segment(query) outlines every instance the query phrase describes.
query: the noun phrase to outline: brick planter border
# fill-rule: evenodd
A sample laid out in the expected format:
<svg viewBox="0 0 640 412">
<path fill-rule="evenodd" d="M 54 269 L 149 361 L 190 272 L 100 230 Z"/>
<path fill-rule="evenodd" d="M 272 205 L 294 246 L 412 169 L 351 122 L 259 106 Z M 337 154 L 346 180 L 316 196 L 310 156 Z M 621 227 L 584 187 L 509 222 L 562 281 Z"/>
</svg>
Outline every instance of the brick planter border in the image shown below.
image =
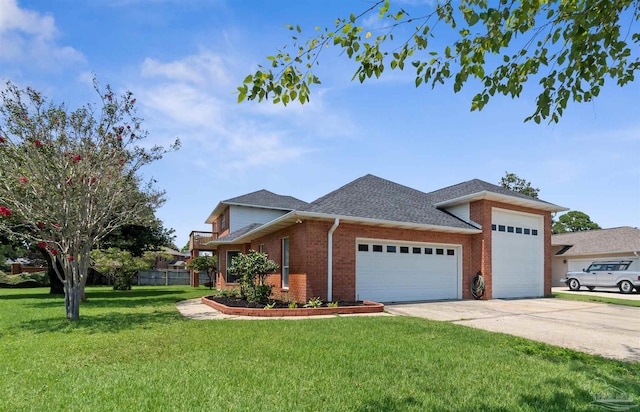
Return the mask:
<svg viewBox="0 0 640 412">
<path fill-rule="evenodd" d="M 240 316 L 271 317 L 284 317 L 307 316 L 330 315 L 362 314 L 384 312 L 384 305 L 380 303 L 369 301 L 363 301 L 364 306 L 321 307 L 319 308 L 277 308 L 272 309 L 250 308 L 230 307 L 208 299 L 202 296 L 201 302 L 224 314 Z"/>
</svg>

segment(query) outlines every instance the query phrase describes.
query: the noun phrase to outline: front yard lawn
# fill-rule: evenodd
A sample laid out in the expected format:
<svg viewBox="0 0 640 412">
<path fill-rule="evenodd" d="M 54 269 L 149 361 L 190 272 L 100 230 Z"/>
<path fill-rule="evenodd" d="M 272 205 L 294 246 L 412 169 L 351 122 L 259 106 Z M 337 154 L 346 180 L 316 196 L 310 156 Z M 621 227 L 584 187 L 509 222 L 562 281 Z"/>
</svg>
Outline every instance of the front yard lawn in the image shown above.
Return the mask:
<svg viewBox="0 0 640 412">
<path fill-rule="evenodd" d="M 640 364 L 609 360 L 518 338 L 446 323 L 406 317 L 343 317 L 301 320 L 197 321 L 181 318 L 175 307 L 176 301 L 210 294 L 208 289 L 181 287 L 140 287 L 128 292 L 115 292 L 105 288 L 87 288 L 88 301 L 81 306 L 81 321 L 69 324 L 64 318 L 63 299 L 49 296 L 46 289 L 0 289 L 0 410 L 139 411 L 143 410 L 182 411 L 418 411 L 441 410 L 464 411 L 588 411 L 595 392 L 606 392 L 608 384 L 634 396 L 640 404 Z"/>
<path fill-rule="evenodd" d="M 581 295 L 573 293 L 569 293 L 553 292 L 553 297 L 570 300 L 606 303 L 619 305 L 636 307 L 640 307 L 640 300 L 625 299 L 623 294 L 620 298 L 616 297 L 609 297 L 590 295 Z"/>
</svg>

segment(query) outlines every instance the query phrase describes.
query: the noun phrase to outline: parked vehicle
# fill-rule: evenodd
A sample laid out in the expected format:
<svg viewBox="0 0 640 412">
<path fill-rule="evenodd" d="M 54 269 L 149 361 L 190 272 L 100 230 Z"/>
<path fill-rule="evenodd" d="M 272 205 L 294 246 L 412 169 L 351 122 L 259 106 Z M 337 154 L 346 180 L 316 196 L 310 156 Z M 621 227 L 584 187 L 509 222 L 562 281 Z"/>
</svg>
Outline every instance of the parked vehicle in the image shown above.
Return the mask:
<svg viewBox="0 0 640 412">
<path fill-rule="evenodd" d="M 570 290 L 575 291 L 579 290 L 581 286 L 586 286 L 590 291 L 597 287 L 618 287 L 622 293 L 632 293 L 635 287 L 640 292 L 640 272 L 627 270 L 633 261 L 594 261 L 586 270 L 584 269 L 580 272 L 568 272 L 563 280 L 568 286 Z"/>
</svg>

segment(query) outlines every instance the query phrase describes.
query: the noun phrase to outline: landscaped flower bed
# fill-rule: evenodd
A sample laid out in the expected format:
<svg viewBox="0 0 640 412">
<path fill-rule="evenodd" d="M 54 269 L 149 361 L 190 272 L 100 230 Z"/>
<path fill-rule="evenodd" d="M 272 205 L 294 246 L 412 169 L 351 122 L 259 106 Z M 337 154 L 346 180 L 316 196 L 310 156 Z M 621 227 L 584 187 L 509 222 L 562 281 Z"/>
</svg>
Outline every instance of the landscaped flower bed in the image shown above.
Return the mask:
<svg viewBox="0 0 640 412">
<path fill-rule="evenodd" d="M 360 314 L 384 312 L 384 305 L 376 302 L 367 301 L 351 302 L 338 302 L 338 307 L 328 307 L 326 303 L 319 307 L 306 307 L 290 308 L 289 303 L 280 301 L 275 301 L 273 305 L 266 309 L 264 305 L 248 302 L 245 300 L 237 298 L 213 296 L 202 297 L 203 303 L 225 314 L 231 315 L 246 316 L 276 317 L 295 316 L 333 315 L 342 314 Z"/>
</svg>

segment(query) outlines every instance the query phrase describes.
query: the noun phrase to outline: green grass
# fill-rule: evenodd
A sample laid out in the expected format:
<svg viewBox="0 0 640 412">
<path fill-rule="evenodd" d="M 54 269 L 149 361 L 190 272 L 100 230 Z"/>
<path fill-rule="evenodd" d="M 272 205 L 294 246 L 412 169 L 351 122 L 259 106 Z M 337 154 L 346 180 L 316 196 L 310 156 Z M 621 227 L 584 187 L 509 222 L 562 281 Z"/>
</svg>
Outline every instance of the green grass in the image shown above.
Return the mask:
<svg viewBox="0 0 640 412">
<path fill-rule="evenodd" d="M 570 300 L 592 302 L 596 302 L 605 303 L 628 306 L 636 307 L 640 307 L 640 300 L 632 300 L 621 298 L 614 298 L 598 296 L 588 295 L 583 295 L 564 293 L 555 292 L 552 293 L 553 297 Z"/>
<path fill-rule="evenodd" d="M 195 321 L 182 318 L 175 308 L 176 301 L 206 295 L 209 290 L 180 287 L 146 287 L 127 292 L 114 292 L 106 288 L 87 288 L 88 302 L 82 305 L 80 322 L 66 322 L 61 298 L 50 297 L 45 289 L 0 289 L 0 410 L 26 410 L 69 411 L 203 411 L 420 411 L 441 410 L 464 411 L 588 411 L 593 397 L 588 388 L 593 385 L 603 390 L 608 383 L 630 394 L 640 394 L 640 364 L 609 360 L 506 335 L 492 333 L 447 323 L 404 317 L 342 317 L 309 320 Z"/>
</svg>

